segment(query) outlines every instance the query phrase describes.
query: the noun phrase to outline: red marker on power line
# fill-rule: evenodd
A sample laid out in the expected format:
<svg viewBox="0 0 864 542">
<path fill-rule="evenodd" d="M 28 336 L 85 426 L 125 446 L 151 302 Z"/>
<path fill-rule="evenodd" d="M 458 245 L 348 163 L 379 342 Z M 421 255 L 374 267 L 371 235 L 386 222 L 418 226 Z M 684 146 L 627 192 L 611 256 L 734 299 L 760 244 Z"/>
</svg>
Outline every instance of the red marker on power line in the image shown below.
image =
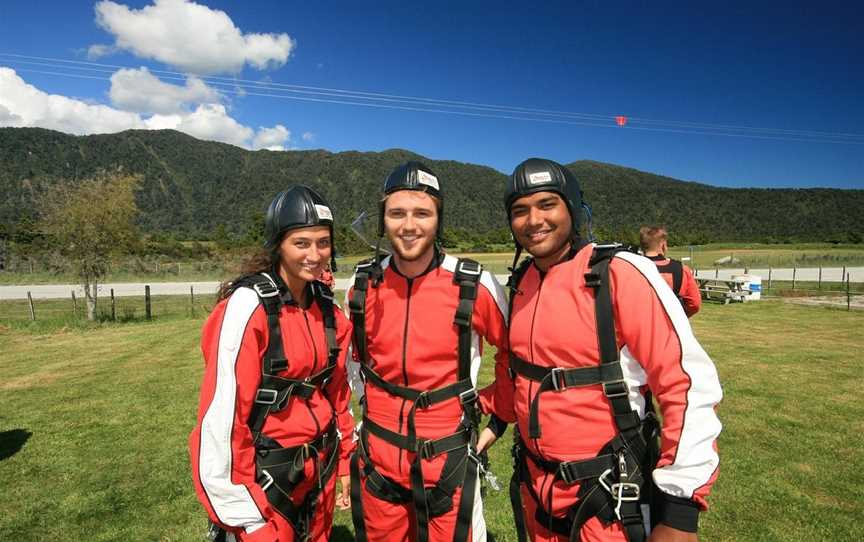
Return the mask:
<svg viewBox="0 0 864 542">
<path fill-rule="evenodd" d="M 615 119 L 616 123 L 619 127 L 623 127 L 626 125 L 627 121 L 628 120 L 626 116 L 616 116 Z"/>
</svg>

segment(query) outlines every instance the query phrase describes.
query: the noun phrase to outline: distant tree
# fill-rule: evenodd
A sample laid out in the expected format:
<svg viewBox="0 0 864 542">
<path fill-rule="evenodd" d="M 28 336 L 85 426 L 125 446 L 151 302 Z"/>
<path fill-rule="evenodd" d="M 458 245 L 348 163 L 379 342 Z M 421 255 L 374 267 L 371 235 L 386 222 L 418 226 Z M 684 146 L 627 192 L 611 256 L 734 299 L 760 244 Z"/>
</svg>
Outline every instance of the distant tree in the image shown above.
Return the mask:
<svg viewBox="0 0 864 542">
<path fill-rule="evenodd" d="M 88 320 L 94 320 L 96 315 L 98 285 L 106 273 L 112 258 L 131 252 L 140 243 L 139 234 L 135 222 L 138 212 L 134 196 L 141 177 L 121 174 L 101 175 L 72 184 L 57 185 L 40 199 L 41 214 L 40 229 L 50 240 L 53 249 L 66 260 L 85 292 Z"/>
</svg>

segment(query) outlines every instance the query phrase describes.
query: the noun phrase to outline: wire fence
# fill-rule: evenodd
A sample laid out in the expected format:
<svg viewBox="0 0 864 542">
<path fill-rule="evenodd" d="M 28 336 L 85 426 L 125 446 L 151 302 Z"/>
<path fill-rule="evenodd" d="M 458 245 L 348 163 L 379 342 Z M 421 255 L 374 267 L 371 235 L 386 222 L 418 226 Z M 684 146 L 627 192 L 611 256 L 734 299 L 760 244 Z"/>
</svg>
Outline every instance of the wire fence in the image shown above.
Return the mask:
<svg viewBox="0 0 864 542">
<path fill-rule="evenodd" d="M 95 316 L 98 321 L 115 321 L 119 322 L 184 317 L 199 317 L 206 316 L 216 303 L 214 294 L 196 294 L 192 288 L 187 295 L 150 295 L 148 285 L 140 296 L 115 296 L 112 291 L 97 297 Z M 38 299 L 28 295 L 27 299 L 6 300 L 0 301 L 0 321 L 43 320 L 63 320 L 68 321 L 87 320 L 87 301 L 71 292 L 69 297 L 60 299 Z"/>
</svg>

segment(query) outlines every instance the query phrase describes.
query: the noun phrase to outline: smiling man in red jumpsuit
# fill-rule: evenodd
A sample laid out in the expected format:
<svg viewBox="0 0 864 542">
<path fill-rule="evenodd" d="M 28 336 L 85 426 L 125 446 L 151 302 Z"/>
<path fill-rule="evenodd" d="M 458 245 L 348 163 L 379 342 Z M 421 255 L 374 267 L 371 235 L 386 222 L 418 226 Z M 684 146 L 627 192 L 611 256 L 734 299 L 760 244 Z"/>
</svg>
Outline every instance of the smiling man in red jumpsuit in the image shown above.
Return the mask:
<svg viewBox="0 0 864 542">
<path fill-rule="evenodd" d="M 358 541 L 486 541 L 486 532 L 478 483 L 478 460 L 475 450 L 479 412 L 498 414 L 484 434 L 503 431 L 504 421 L 512 422 L 512 385 L 507 368 L 506 298 L 498 282 L 476 262 L 443 254 L 435 244 L 442 231 L 443 195 L 438 177 L 420 162 L 409 162 L 395 169 L 384 183 L 384 198 L 380 205 L 379 237 L 386 235 L 393 247 L 393 255 L 358 266 L 348 297 L 354 329 L 354 352 L 365 384 L 364 413 L 357 450 L 352 460 L 352 514 Z M 482 338 L 497 348 L 495 373 L 498 382 L 479 392 L 475 390 L 481 357 Z M 364 387 L 361 383 L 354 391 L 361 395 Z"/>
<path fill-rule="evenodd" d="M 681 262 L 666 256 L 668 249 L 668 236 L 665 228 L 658 226 L 645 226 L 640 229 L 640 247 L 644 256 L 655 263 L 661 275 L 676 295 L 681 303 L 687 316 L 691 317 L 697 313 L 701 306 L 701 296 L 698 285 L 691 270 Z"/>
<path fill-rule="evenodd" d="M 651 261 L 613 246 L 599 246 L 580 241 L 581 191 L 572 172 L 550 160 L 530 159 L 517 166 L 507 185 L 505 204 L 517 247 L 517 259 L 523 247 L 533 256 L 514 272 L 511 299 L 511 370 L 515 377 L 514 405 L 519 436 L 516 447 L 517 469 L 510 495 L 521 509 L 516 522 L 523 520 L 529 536 L 536 541 L 643 541 L 655 523 L 650 541 L 695 541 L 699 510 L 706 509 L 706 496 L 717 475 L 718 459 L 715 442 L 722 426 L 714 412 L 722 393 L 714 365 L 695 338 L 680 304 Z M 658 402 L 663 421 L 657 450 L 657 424 L 652 414 L 651 394 Z M 648 519 L 648 505 L 656 514 Z"/>
</svg>

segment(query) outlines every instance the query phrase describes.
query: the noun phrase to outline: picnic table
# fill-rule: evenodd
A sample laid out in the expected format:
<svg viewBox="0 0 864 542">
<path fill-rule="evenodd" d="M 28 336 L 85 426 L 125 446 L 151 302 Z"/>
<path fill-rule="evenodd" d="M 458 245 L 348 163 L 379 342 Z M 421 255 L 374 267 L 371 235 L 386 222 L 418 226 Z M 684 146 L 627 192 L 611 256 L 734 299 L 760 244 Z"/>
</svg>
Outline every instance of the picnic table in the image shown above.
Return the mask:
<svg viewBox="0 0 864 542">
<path fill-rule="evenodd" d="M 703 299 L 710 300 L 720 301 L 726 304 L 733 302 L 746 302 L 751 294 L 750 290 L 744 287 L 746 283 L 745 280 L 730 278 L 726 279 L 706 278 L 697 278 L 699 289 Z"/>
</svg>

